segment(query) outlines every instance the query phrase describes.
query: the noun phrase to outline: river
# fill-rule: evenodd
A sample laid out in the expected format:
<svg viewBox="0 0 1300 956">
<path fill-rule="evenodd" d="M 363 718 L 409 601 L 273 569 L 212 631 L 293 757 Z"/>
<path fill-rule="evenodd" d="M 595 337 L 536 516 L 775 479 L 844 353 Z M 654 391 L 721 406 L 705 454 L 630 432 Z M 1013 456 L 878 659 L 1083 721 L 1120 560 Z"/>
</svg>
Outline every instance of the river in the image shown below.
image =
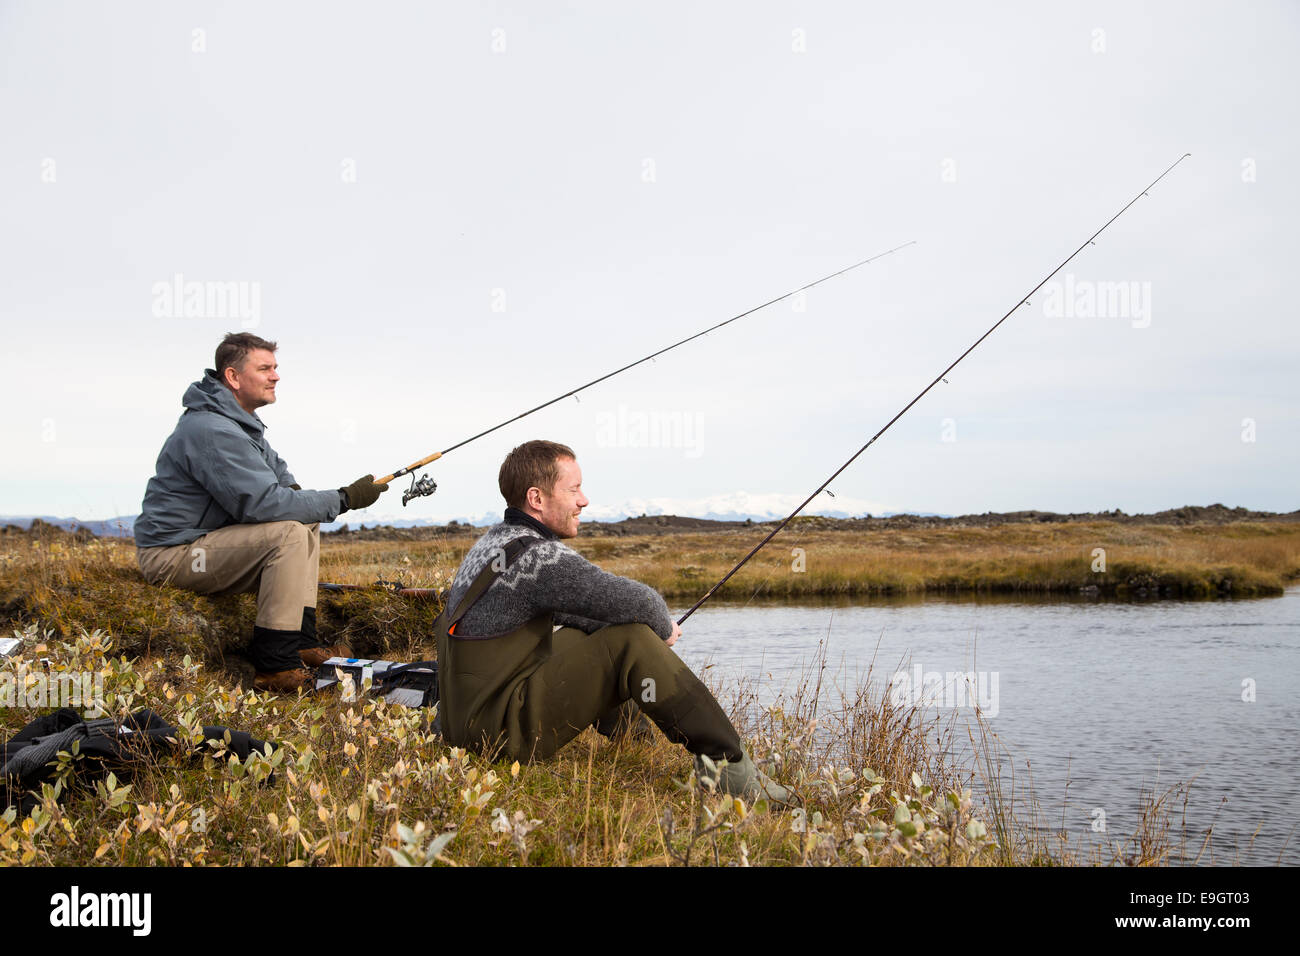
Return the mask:
<svg viewBox="0 0 1300 956">
<path fill-rule="evenodd" d="M 693 668 L 704 668 L 724 689 L 744 680 L 765 704 L 793 687 L 826 647 L 829 706 L 839 706 L 839 688 L 851 692 L 861 685 L 922 705 L 926 712 L 958 730 L 951 737 L 955 759 L 971 766 L 972 697 L 980 700 L 984 722 L 1007 751 L 1000 760 L 1004 790 L 1013 771 L 1017 818 L 1037 821 L 1039 833 L 1062 831 L 1077 855 L 1124 846 L 1138 825 L 1144 796 L 1189 784 L 1171 799 L 1172 860 L 1204 865 L 1300 863 L 1299 703 L 1293 694 L 1300 688 L 1300 588 L 1290 588 L 1282 597 L 1247 600 L 1116 602 L 1094 599 L 940 598 L 830 601 L 821 603 L 711 603 L 690 618 L 675 649 Z M 1031 778 L 1037 813 L 1030 813 L 1025 783 Z"/>
</svg>

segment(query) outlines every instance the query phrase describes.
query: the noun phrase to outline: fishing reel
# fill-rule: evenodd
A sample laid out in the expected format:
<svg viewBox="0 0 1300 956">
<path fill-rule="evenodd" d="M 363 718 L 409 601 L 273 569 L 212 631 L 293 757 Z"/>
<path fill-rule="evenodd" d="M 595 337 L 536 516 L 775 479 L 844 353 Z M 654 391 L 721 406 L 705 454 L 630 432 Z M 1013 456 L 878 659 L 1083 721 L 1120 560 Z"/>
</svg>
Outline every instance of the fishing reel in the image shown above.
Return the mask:
<svg viewBox="0 0 1300 956">
<path fill-rule="evenodd" d="M 427 475 L 422 476 L 417 480 L 413 474 L 410 488 L 402 494 L 402 504 L 404 508 L 412 498 L 431 495 L 437 491 L 437 484 Z"/>
</svg>

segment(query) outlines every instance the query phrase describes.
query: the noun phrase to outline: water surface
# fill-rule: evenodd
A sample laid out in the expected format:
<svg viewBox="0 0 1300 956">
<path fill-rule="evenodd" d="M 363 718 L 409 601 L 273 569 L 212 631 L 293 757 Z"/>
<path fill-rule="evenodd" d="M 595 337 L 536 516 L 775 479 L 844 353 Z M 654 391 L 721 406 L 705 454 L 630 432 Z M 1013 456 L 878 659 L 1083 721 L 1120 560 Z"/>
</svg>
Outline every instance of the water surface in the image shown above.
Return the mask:
<svg viewBox="0 0 1300 956">
<path fill-rule="evenodd" d="M 913 693 L 895 674 L 922 675 L 913 699 L 936 700 L 925 713 L 973 727 L 973 709 L 944 675 L 972 672 L 983 681 L 985 722 L 1006 748 L 1003 775 L 1014 769 L 1017 791 L 1031 778 L 1044 826 L 1066 830 L 1072 847 L 1123 846 L 1137 826 L 1144 792 L 1160 794 L 1179 783 L 1191 784 L 1185 810 L 1181 794 L 1173 815 L 1173 844 L 1185 843 L 1188 862 L 1261 864 L 1300 863 L 1300 786 L 1297 759 L 1300 754 L 1300 587 L 1279 598 L 1226 601 L 1117 602 L 1094 599 L 939 598 L 748 604 L 711 603 L 691 617 L 675 650 L 696 669 L 711 664 L 725 685 L 743 677 L 765 701 L 794 686 L 826 644 L 832 705 L 839 706 L 835 687 L 851 692 L 865 682 L 879 692 Z M 969 762 L 968 734 L 955 734 L 958 757 Z M 1202 852 L 1205 832 L 1212 827 L 1210 846 Z M 948 700 L 934 689 L 947 683 Z"/>
</svg>

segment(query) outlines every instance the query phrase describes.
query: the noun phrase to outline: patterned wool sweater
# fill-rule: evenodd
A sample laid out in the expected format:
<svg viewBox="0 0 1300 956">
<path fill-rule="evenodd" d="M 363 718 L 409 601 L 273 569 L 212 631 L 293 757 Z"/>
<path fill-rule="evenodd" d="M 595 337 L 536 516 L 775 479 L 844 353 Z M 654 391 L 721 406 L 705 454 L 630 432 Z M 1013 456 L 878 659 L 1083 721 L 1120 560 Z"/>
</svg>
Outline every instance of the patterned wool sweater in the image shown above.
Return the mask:
<svg viewBox="0 0 1300 956">
<path fill-rule="evenodd" d="M 455 608 L 482 569 L 514 539 L 529 536 L 539 540 L 524 550 L 483 594 L 455 629 L 458 637 L 495 638 L 516 630 L 541 613 L 552 612 L 554 624 L 578 628 L 588 633 L 610 624 L 644 623 L 665 640 L 672 634 L 672 620 L 665 601 L 655 590 L 639 582 L 603 571 L 560 541 L 556 535 L 538 521 L 511 507 L 504 521 L 490 528 L 470 549 L 458 570 L 450 592 L 449 607 Z"/>
</svg>

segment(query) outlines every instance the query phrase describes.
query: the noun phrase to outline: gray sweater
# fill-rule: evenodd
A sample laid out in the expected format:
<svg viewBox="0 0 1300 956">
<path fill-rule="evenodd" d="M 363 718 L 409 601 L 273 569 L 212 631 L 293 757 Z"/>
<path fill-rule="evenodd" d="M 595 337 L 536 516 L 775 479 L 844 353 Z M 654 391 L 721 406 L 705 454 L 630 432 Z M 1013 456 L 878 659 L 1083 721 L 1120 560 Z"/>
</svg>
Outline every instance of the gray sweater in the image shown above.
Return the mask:
<svg viewBox="0 0 1300 956">
<path fill-rule="evenodd" d="M 150 479 L 134 531 L 138 548 L 186 544 L 213 530 L 233 524 L 295 520 L 306 524 L 333 521 L 343 509 L 339 490 L 292 490 L 295 478 L 264 437 L 265 425 L 258 416 L 243 409 L 210 368 L 203 379 L 190 385 L 182 400 L 186 410 L 160 452 L 154 477 Z"/>
<path fill-rule="evenodd" d="M 673 622 L 664 600 L 655 590 L 642 583 L 603 571 L 528 519 L 520 521 L 512 508 L 507 520 L 490 528 L 472 547 L 461 564 L 452 585 L 448 604 L 453 610 L 482 569 L 514 539 L 528 536 L 539 540 L 524 550 L 483 594 L 456 628 L 457 637 L 497 637 L 510 633 L 541 613 L 552 612 L 554 624 L 578 628 L 588 633 L 610 624 L 644 623 L 664 640 L 671 636 Z"/>
</svg>

